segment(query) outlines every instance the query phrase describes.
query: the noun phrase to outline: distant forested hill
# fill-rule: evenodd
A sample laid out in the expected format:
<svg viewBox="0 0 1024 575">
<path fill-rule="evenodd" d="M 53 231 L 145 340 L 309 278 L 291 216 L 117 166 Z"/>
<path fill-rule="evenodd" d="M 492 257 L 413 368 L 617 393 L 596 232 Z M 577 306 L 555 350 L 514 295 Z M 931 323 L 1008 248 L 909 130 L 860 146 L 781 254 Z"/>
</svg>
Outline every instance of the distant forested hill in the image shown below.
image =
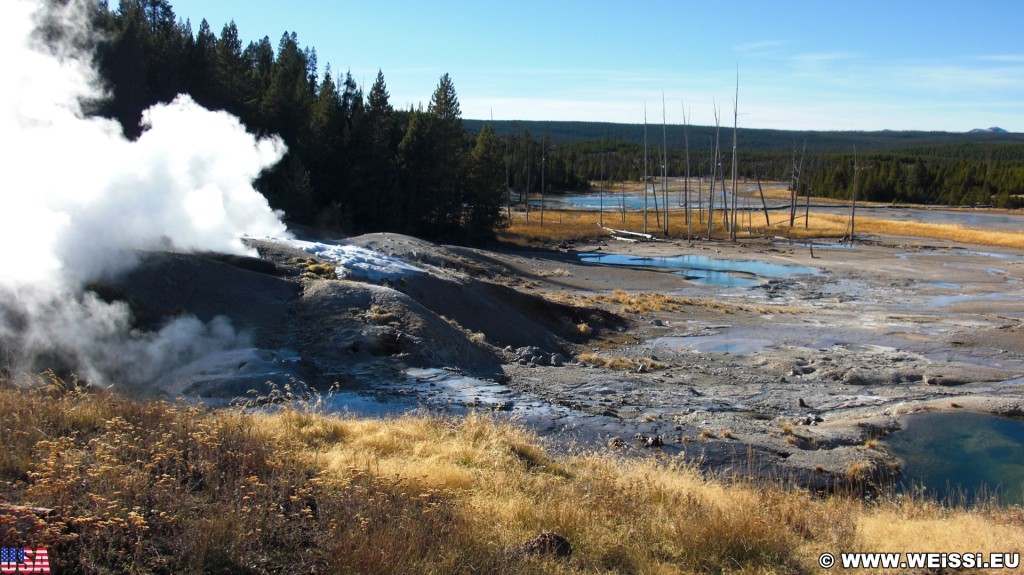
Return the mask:
<svg viewBox="0 0 1024 575">
<path fill-rule="evenodd" d="M 744 179 L 792 180 L 803 194 L 843 199 L 852 197 L 855 187 L 860 198 L 874 201 L 950 205 L 992 204 L 1001 207 L 1020 207 L 1024 201 L 1024 134 L 989 131 L 964 133 L 893 131 L 861 132 L 796 131 L 738 129 L 737 173 Z M 732 172 L 732 129 L 723 127 L 718 135 L 718 161 L 711 161 L 715 154 L 716 128 L 705 126 L 666 126 L 667 151 L 662 151 L 662 126 L 648 124 L 648 161 L 643 158 L 644 125 L 580 122 L 497 121 L 492 124 L 495 133 L 507 142 L 506 152 L 512 189 L 539 192 L 537 173 L 543 168 L 555 190 L 586 190 L 588 181 L 603 179 L 617 181 L 642 179 L 645 167 L 649 177 L 659 177 L 664 159 L 670 176 L 718 177 Z M 464 119 L 463 126 L 471 132 L 491 122 Z M 689 143 L 688 166 L 686 148 L 687 134 Z M 537 160 L 546 157 L 546 168 Z M 721 168 L 712 174 L 713 165 Z"/>
<path fill-rule="evenodd" d="M 1024 133 L 974 132 L 965 133 L 909 131 L 797 131 L 739 128 L 738 137 L 741 148 L 746 151 L 789 151 L 802 148 L 805 141 L 809 153 L 827 152 L 836 153 L 852 152 L 855 145 L 859 152 L 890 151 L 969 144 L 1024 144 Z M 463 119 L 463 127 L 471 132 L 479 132 L 483 125 L 490 124 L 499 137 L 526 131 L 537 136 L 548 134 L 553 145 L 606 140 L 643 145 L 644 124 L 624 124 L 597 122 L 523 121 L 493 121 Z M 690 146 L 706 146 L 715 135 L 714 126 L 689 126 Z M 667 147 L 680 149 L 685 147 L 684 127 L 680 125 L 667 125 L 666 130 Z M 662 126 L 651 122 L 648 126 L 649 145 L 660 147 L 662 140 Z M 731 145 L 732 127 L 722 126 L 721 137 Z"/>
</svg>

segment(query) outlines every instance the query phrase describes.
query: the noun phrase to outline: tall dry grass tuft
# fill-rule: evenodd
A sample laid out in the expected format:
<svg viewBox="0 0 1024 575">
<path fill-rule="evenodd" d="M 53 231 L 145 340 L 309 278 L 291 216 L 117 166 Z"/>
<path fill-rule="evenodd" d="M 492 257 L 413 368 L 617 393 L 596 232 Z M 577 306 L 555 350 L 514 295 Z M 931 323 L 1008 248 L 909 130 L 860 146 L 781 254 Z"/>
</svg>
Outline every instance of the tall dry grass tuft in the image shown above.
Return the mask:
<svg viewBox="0 0 1024 575">
<path fill-rule="evenodd" d="M 229 411 L 216 412 L 161 402 L 135 402 L 106 391 L 8 387 L 0 391 L 0 431 L 6 454 L 0 477 L 0 500 L 54 510 L 54 516 L 26 528 L 24 521 L 0 520 L 0 535 L 7 546 L 36 545 L 51 547 L 56 572 L 91 573 L 289 573 L 334 572 L 392 573 L 494 570 L 501 563 L 497 552 L 476 541 L 449 494 L 435 489 L 413 488 L 402 478 L 376 474 L 363 467 L 327 471 L 310 456 L 310 445 L 332 445 L 345 439 L 335 420 L 287 410 L 274 416 L 258 416 Z M 263 418 L 284 420 L 276 426 L 260 425 Z"/>
<path fill-rule="evenodd" d="M 749 481 L 708 479 L 698 469 L 671 458 L 624 459 L 609 453 L 552 456 L 541 441 L 518 425 L 480 413 L 458 418 L 418 416 L 364 419 L 319 413 L 315 408 L 284 408 L 271 412 L 212 411 L 172 403 L 132 401 L 106 391 L 80 389 L 52 382 L 35 388 L 0 387 L 0 499 L 7 504 L 53 508 L 54 516 L 41 519 L 0 512 L 0 536 L 6 546 L 49 546 L 56 573 L 74 573 L 753 573 L 817 573 L 817 556 L 824 551 L 943 550 L 1020 551 L 1024 528 L 1019 510 L 950 509 L 906 496 L 869 503 L 845 496 L 816 497 L 802 491 Z M 569 539 L 575 551 L 571 560 L 519 556 L 510 550 L 543 531 L 555 531 Z"/>
<path fill-rule="evenodd" d="M 579 362 L 603 368 L 610 369 L 636 371 L 638 370 L 643 371 L 667 369 L 668 364 L 648 358 L 637 358 L 617 356 L 611 357 L 605 356 L 597 353 L 585 352 L 575 356 Z"/>
</svg>

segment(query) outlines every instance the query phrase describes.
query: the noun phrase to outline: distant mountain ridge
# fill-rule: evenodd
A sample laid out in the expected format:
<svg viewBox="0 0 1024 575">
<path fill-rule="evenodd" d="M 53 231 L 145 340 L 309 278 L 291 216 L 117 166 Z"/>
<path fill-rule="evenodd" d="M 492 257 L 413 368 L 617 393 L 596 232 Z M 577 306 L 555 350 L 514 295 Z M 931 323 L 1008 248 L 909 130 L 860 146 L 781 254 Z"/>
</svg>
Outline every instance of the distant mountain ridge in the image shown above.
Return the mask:
<svg viewBox="0 0 1024 575">
<path fill-rule="evenodd" d="M 1024 133 L 1012 133 L 997 127 L 966 132 L 890 131 L 794 131 L 742 128 L 738 130 L 739 147 L 746 152 L 779 152 L 802 148 L 805 141 L 808 152 L 849 153 L 854 147 L 863 152 L 962 144 L 1007 144 L 1024 145 Z M 468 119 L 463 121 L 463 128 L 477 134 L 484 125 L 490 123 L 497 135 L 501 136 L 527 131 L 537 140 L 548 134 L 555 145 L 607 139 L 613 141 L 643 145 L 644 124 L 624 124 L 601 122 L 555 121 L 493 121 Z M 690 147 L 707 147 L 709 140 L 714 138 L 716 130 L 713 126 L 688 126 Z M 685 148 L 686 136 L 682 124 L 667 125 L 666 134 L 667 145 L 671 149 Z M 662 138 L 660 126 L 653 123 L 648 126 L 650 146 L 660 147 Z M 731 145 L 731 128 L 722 127 L 720 137 Z"/>
</svg>

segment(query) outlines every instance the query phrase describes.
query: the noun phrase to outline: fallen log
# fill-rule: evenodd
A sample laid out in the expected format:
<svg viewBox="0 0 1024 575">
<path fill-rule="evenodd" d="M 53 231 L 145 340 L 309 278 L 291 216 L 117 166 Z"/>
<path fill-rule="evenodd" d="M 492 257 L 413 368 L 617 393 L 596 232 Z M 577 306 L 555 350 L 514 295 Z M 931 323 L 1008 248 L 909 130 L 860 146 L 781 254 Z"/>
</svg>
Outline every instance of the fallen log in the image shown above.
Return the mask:
<svg viewBox="0 0 1024 575">
<path fill-rule="evenodd" d="M 647 240 L 655 240 L 652 234 L 643 233 L 639 232 L 634 232 L 626 230 L 621 230 L 604 227 L 601 228 L 613 234 L 617 234 L 641 237 Z"/>
</svg>

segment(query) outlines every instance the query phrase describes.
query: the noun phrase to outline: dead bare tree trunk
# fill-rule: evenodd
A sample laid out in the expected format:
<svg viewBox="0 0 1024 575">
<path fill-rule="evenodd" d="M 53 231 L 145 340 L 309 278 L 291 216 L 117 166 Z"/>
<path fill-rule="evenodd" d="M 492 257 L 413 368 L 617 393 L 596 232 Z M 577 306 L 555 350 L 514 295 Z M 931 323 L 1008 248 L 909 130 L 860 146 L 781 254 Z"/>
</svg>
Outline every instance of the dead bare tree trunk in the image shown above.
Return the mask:
<svg viewBox="0 0 1024 575">
<path fill-rule="evenodd" d="M 795 137 L 794 139 L 793 154 L 791 166 L 791 175 L 790 190 L 791 194 L 790 201 L 790 221 L 789 226 L 790 228 L 794 227 L 795 223 L 796 206 L 797 202 L 796 195 L 796 156 Z"/>
<path fill-rule="evenodd" d="M 811 193 L 811 189 L 808 185 L 805 200 L 805 229 L 809 229 L 809 209 Z"/>
<path fill-rule="evenodd" d="M 803 143 L 803 147 L 799 164 L 799 166 L 796 173 L 794 186 L 793 197 L 796 198 L 798 197 L 799 187 L 802 176 L 802 170 L 806 149 L 806 139 Z M 794 202 L 794 211 L 796 206 Z"/>
<path fill-rule="evenodd" d="M 603 204 L 605 181 L 604 171 L 605 165 L 605 152 L 604 147 L 606 141 L 602 140 L 602 150 L 600 174 L 601 182 L 600 188 L 599 190 L 600 194 L 599 217 L 599 226 L 603 228 L 604 227 L 603 214 Z"/>
<path fill-rule="evenodd" d="M 662 175 L 664 219 L 664 233 L 666 237 L 669 235 L 669 213 L 668 190 L 667 163 L 667 137 L 666 116 L 664 91 L 663 93 L 663 147 L 662 170 Z"/>
<path fill-rule="evenodd" d="M 685 155 L 686 169 L 684 187 L 685 193 L 684 210 L 687 228 L 687 241 L 690 242 L 692 235 L 692 212 L 690 204 L 690 191 L 689 186 L 691 174 L 690 169 L 690 161 L 688 139 L 688 120 L 686 112 L 684 107 L 683 113 L 684 129 Z"/>
<path fill-rule="evenodd" d="M 737 198 L 738 190 L 737 185 L 738 173 L 737 156 L 738 112 L 738 70 L 737 68 L 736 91 L 734 102 L 734 127 L 732 157 L 732 210 L 730 232 L 730 236 L 731 240 L 736 241 L 737 237 Z"/>
<path fill-rule="evenodd" d="M 647 130 L 647 120 L 646 101 L 644 104 L 644 172 L 643 176 L 644 194 L 643 233 L 648 233 L 648 201 L 647 197 L 648 187 L 648 153 Z"/>
<path fill-rule="evenodd" d="M 719 164 L 717 160 L 718 156 L 717 137 L 715 143 L 712 149 L 712 158 L 711 156 L 712 170 L 709 191 L 708 222 L 708 239 L 712 239 L 713 225 L 714 197 L 715 190 L 715 186 L 717 182 Z M 715 115 L 717 120 L 718 114 L 716 109 Z"/>
<path fill-rule="evenodd" d="M 857 157 L 856 148 L 854 145 L 854 163 L 853 186 L 852 194 L 851 213 L 849 227 L 849 238 L 851 245 L 855 240 L 855 218 L 857 194 Z"/>
<path fill-rule="evenodd" d="M 765 217 L 766 219 L 766 227 L 770 227 L 770 221 L 766 202 L 762 187 L 760 178 L 758 173 L 757 178 L 757 183 Z"/>
</svg>

